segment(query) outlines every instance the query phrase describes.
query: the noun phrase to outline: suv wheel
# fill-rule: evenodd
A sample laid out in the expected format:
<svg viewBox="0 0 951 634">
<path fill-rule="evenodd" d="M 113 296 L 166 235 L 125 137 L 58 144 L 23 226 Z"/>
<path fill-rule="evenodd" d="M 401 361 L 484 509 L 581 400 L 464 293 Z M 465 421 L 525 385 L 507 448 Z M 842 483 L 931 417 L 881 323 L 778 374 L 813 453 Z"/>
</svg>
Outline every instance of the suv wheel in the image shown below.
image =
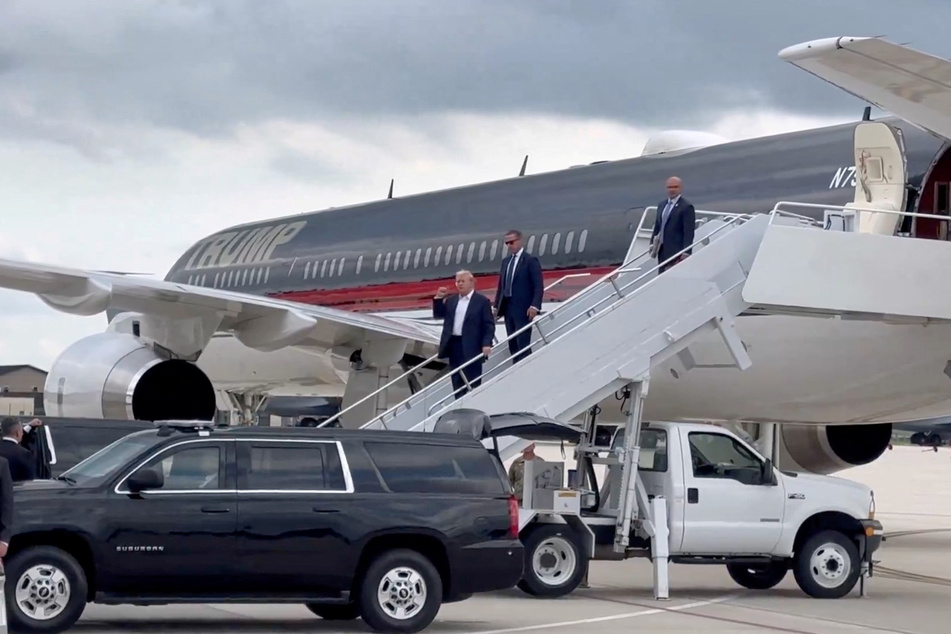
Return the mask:
<svg viewBox="0 0 951 634">
<path fill-rule="evenodd" d="M 861 572 L 861 563 L 856 546 L 848 536 L 838 531 L 826 530 L 818 533 L 806 540 L 794 560 L 794 575 L 799 586 L 807 594 L 816 598 L 840 598 L 849 593 L 855 585 Z"/>
<path fill-rule="evenodd" d="M 87 582 L 85 573 L 75 558 L 61 549 L 49 546 L 35 546 L 13 554 L 6 566 L 5 596 L 11 630 L 27 632 L 60 632 L 69 629 L 77 622 L 85 608 L 87 596 Z"/>
<path fill-rule="evenodd" d="M 381 553 L 373 560 L 362 580 L 359 596 L 360 613 L 365 623 L 373 629 L 379 631 L 410 633 L 421 631 L 433 621 L 440 608 L 443 591 L 442 581 L 438 572 L 430 560 L 418 552 L 407 549 L 397 549 Z"/>
<path fill-rule="evenodd" d="M 538 524 L 522 538 L 525 554 L 523 578 L 517 585 L 523 591 L 534 596 L 551 597 L 560 597 L 570 593 L 581 583 L 587 568 L 588 558 L 584 553 L 576 533 L 570 526 L 559 524 Z"/>
</svg>

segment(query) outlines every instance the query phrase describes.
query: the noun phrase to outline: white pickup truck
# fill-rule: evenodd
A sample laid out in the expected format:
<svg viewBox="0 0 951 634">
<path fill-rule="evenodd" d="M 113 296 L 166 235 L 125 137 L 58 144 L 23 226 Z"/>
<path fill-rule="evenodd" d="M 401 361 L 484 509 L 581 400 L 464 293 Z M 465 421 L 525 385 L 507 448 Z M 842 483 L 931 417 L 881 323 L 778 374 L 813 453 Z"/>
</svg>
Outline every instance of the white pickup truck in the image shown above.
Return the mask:
<svg viewBox="0 0 951 634">
<path fill-rule="evenodd" d="M 537 596 L 560 596 L 570 593 L 584 579 L 589 559 L 621 560 L 631 557 L 651 557 L 658 552 L 650 543 L 658 521 L 650 516 L 654 496 L 664 496 L 669 533 L 668 554 L 670 563 L 700 564 L 723 563 L 736 583 L 751 589 L 769 589 L 781 581 L 791 567 L 800 589 L 814 598 L 838 598 L 850 593 L 882 541 L 882 524 L 874 518 L 874 498 L 871 488 L 841 478 L 781 471 L 730 430 L 708 424 L 642 423 L 638 452 L 624 446 L 624 426 L 613 437 L 585 428 L 526 413 L 489 415 L 492 436 L 514 436 L 528 440 L 560 440 L 576 443 L 577 482 L 564 487 L 564 463 L 533 459 L 524 465 L 522 500 L 520 508 L 520 532 L 526 555 L 521 590 Z M 627 493 L 620 488 L 625 457 L 639 453 L 632 485 L 641 489 L 627 499 L 636 501 L 636 516 L 625 539 L 619 512 Z M 606 481 L 598 487 L 594 465 L 606 465 Z M 475 410 L 457 410 L 456 415 L 485 415 Z"/>
</svg>

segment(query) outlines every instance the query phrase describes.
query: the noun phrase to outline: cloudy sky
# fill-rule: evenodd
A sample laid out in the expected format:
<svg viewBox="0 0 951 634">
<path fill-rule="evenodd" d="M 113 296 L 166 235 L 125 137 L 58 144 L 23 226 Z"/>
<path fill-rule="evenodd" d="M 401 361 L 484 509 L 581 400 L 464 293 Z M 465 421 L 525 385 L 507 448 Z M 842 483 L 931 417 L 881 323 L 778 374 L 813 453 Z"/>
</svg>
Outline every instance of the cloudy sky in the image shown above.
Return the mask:
<svg viewBox="0 0 951 634">
<path fill-rule="evenodd" d="M 951 4 L 944 0 L 536 0 L 218 0 L 3 0 L 0 4 L 0 246 L 4 257 L 79 267 L 164 274 L 179 254 L 197 239 L 230 224 L 385 197 L 391 177 L 399 195 L 513 176 L 528 153 L 530 174 L 591 161 L 636 156 L 652 132 L 670 127 L 705 130 L 736 139 L 858 119 L 865 104 L 778 60 L 779 49 L 802 40 L 839 35 L 878 35 L 950 58 L 951 43 L 938 25 L 951 24 Z M 0 363 L 32 363 L 47 370 L 58 352 L 75 339 L 104 329 L 105 317 L 77 318 L 56 313 L 29 295 L 0 291 Z"/>
</svg>

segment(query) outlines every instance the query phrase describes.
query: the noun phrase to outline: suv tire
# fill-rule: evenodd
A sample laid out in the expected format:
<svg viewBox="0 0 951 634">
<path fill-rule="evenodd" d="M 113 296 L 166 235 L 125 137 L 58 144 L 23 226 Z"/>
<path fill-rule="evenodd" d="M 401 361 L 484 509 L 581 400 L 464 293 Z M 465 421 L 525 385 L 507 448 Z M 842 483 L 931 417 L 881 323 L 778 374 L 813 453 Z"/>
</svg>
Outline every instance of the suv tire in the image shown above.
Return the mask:
<svg viewBox="0 0 951 634">
<path fill-rule="evenodd" d="M 15 553 L 6 564 L 5 598 L 11 630 L 37 633 L 60 632 L 70 629 L 78 620 L 86 607 L 88 592 L 86 573 L 73 556 L 61 549 L 50 546 L 34 546 Z"/>
<path fill-rule="evenodd" d="M 438 571 L 430 560 L 418 552 L 406 548 L 381 552 L 370 564 L 362 579 L 359 594 L 359 606 L 361 615 L 365 623 L 374 630 L 407 633 L 419 632 L 429 626 L 439 611 L 443 594 L 443 584 Z"/>
</svg>

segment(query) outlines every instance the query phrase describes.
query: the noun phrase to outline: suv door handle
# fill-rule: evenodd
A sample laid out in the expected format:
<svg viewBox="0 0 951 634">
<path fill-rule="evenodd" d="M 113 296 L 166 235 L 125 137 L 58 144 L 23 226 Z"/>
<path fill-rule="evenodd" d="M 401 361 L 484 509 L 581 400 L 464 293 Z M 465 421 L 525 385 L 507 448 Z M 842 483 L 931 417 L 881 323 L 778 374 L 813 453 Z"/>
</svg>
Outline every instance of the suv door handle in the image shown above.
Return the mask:
<svg viewBox="0 0 951 634">
<path fill-rule="evenodd" d="M 231 511 L 230 507 L 224 506 L 205 506 L 201 508 L 201 513 L 227 513 Z"/>
</svg>

